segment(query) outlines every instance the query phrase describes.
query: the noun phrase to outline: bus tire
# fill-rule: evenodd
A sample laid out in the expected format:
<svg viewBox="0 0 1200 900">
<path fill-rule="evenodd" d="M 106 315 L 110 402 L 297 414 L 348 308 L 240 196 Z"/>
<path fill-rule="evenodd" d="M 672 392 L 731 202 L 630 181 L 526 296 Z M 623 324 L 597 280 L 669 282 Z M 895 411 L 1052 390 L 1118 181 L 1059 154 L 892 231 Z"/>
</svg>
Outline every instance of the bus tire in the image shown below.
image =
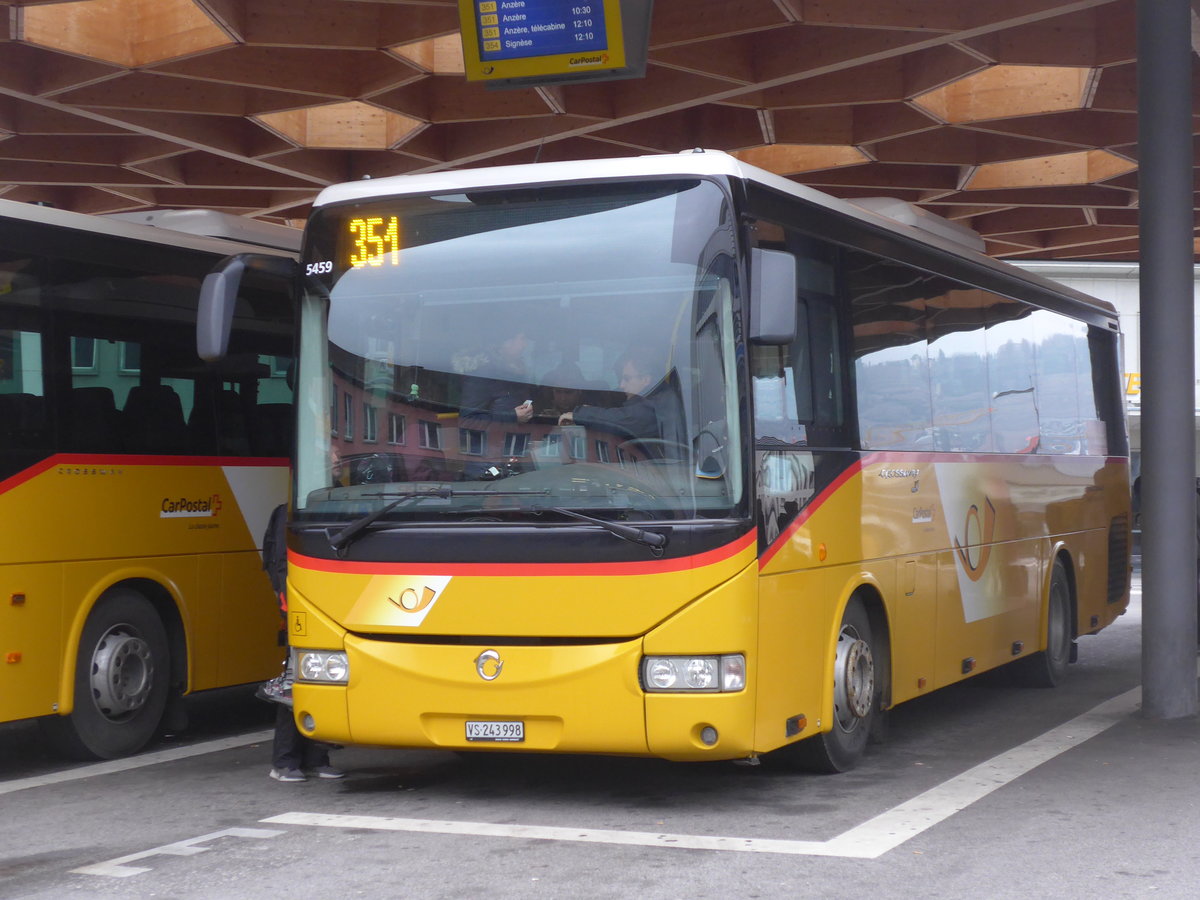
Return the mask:
<svg viewBox="0 0 1200 900">
<path fill-rule="evenodd" d="M 877 670 L 870 619 L 861 599 L 854 597 L 847 606 L 839 630 L 834 667 L 834 716 L 829 730 L 793 745 L 795 763 L 802 769 L 825 774 L 833 774 L 848 771 L 858 763 L 865 751 L 875 720 L 879 715 L 880 675 Z"/>
<path fill-rule="evenodd" d="M 49 740 L 60 753 L 76 759 L 113 759 L 136 753 L 153 737 L 161 721 L 167 701 L 170 664 L 166 629 L 153 607 L 142 595 L 130 589 L 113 589 L 98 602 L 85 623 L 77 653 L 74 683 L 74 709 L 70 715 L 42 720 Z"/>
<path fill-rule="evenodd" d="M 1018 683 L 1026 687 L 1051 688 L 1060 683 L 1065 676 L 1070 660 L 1073 637 L 1071 607 L 1071 589 L 1066 567 L 1061 558 L 1056 558 L 1052 572 L 1046 607 L 1047 648 L 1015 661 L 1012 670 Z"/>
</svg>

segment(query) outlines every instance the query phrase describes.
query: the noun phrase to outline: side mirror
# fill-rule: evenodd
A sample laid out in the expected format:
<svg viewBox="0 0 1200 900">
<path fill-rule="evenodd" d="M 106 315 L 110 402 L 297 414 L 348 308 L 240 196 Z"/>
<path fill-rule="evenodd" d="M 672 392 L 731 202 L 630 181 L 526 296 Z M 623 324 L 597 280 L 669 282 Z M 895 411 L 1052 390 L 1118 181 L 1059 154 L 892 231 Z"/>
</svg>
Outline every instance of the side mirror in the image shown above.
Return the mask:
<svg viewBox="0 0 1200 900">
<path fill-rule="evenodd" d="M 198 302 L 196 340 L 197 354 L 202 360 L 211 361 L 223 358 L 227 353 L 233 315 L 243 275 L 249 269 L 287 280 L 290 284 L 297 275 L 298 265 L 293 258 L 260 254 L 237 254 L 221 260 L 202 282 Z"/>
<path fill-rule="evenodd" d="M 751 251 L 750 294 L 750 342 L 762 345 L 785 345 L 795 340 L 797 324 L 797 290 L 796 259 L 791 253 L 754 247 Z"/>
</svg>

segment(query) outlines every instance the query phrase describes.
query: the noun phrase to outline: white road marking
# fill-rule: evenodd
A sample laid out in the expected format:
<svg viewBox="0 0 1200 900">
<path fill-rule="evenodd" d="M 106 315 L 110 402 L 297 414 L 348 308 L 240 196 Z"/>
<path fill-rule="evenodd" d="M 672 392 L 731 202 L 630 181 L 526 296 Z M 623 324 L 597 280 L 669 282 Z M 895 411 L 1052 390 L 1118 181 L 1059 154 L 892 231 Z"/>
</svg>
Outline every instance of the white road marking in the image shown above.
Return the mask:
<svg viewBox="0 0 1200 900">
<path fill-rule="evenodd" d="M 664 847 L 687 849 L 806 854 L 819 853 L 823 843 L 786 840 L 622 831 L 531 825 L 508 825 L 474 822 L 292 812 L 273 816 L 259 821 L 273 824 L 366 829 L 445 834 Z"/>
<path fill-rule="evenodd" d="M 1141 699 L 1140 686 L 1109 700 L 1058 727 L 989 760 L 829 840 L 809 841 L 747 837 L 694 835 L 440 820 L 291 812 L 259 820 L 270 824 L 364 829 L 627 845 L 681 849 L 746 852 L 873 859 L 886 853 L 1044 763 L 1099 734 L 1136 711 Z"/>
<path fill-rule="evenodd" d="M 91 764 L 59 772 L 0 782 L 0 795 L 27 789 L 63 783 L 103 775 L 111 774 L 212 753 L 256 743 L 270 742 L 274 731 L 267 730 L 204 742 L 193 745 L 146 753 L 134 757 Z"/>
<path fill-rule="evenodd" d="M 823 854 L 860 858 L 876 858 L 900 845 L 1037 767 L 1105 731 L 1136 711 L 1141 702 L 1141 688 L 1137 687 L 1105 702 L 1087 712 L 1004 753 L 1000 754 L 849 830 L 829 841 Z"/>
<path fill-rule="evenodd" d="M 159 855 L 180 856 L 190 856 L 205 852 L 212 848 L 197 845 L 223 837 L 233 837 L 257 839 L 271 838 L 287 833 L 283 831 L 252 828 L 231 828 L 169 844 L 106 861 L 70 870 L 74 873 L 113 877 L 128 877 L 149 871 L 149 867 L 128 865 L 126 864 Z"/>
</svg>

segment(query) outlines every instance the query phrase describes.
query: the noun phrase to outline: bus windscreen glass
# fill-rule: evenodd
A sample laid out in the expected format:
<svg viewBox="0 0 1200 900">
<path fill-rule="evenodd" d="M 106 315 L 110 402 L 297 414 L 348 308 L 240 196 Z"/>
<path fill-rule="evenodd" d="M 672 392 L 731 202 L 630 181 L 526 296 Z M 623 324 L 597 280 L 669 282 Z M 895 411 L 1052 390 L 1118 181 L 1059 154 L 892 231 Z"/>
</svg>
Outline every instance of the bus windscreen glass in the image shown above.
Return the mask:
<svg viewBox="0 0 1200 900">
<path fill-rule="evenodd" d="M 399 197 L 333 207 L 318 212 L 309 230 L 301 355 L 296 505 L 299 520 L 354 518 L 394 502 L 387 519 L 418 520 L 480 516 L 527 522 L 547 509 L 565 509 L 611 520 L 731 516 L 743 497 L 735 355 L 736 264 L 734 231 L 726 195 L 716 183 L 694 178 Z"/>
</svg>

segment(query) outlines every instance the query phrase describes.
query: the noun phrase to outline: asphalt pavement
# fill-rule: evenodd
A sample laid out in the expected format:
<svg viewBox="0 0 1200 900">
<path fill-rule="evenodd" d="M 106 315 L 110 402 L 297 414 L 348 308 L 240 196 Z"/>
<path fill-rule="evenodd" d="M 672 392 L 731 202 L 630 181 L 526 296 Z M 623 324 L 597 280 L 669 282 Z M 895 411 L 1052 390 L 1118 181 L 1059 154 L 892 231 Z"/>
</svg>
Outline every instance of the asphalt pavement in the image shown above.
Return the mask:
<svg viewBox="0 0 1200 900">
<path fill-rule="evenodd" d="M 242 690 L 192 699 L 194 728 L 134 759 L 95 765 L 66 765 L 43 754 L 36 731 L 24 725 L 0 726 L 0 899 L 45 900 L 79 896 L 229 898 L 282 895 L 385 898 L 709 898 L 765 898 L 803 896 L 913 898 L 1193 898 L 1200 892 L 1200 719 L 1150 720 L 1140 715 L 1140 590 L 1128 613 L 1104 633 L 1081 641 L 1080 658 L 1063 685 L 1049 692 L 1018 688 L 1004 673 L 990 673 L 900 707 L 890 716 L 890 734 L 851 774 L 825 777 L 798 775 L 769 760 L 756 767 L 596 757 L 475 756 L 351 747 L 334 754 L 347 779 L 287 786 L 268 780 L 269 709 Z"/>
</svg>

